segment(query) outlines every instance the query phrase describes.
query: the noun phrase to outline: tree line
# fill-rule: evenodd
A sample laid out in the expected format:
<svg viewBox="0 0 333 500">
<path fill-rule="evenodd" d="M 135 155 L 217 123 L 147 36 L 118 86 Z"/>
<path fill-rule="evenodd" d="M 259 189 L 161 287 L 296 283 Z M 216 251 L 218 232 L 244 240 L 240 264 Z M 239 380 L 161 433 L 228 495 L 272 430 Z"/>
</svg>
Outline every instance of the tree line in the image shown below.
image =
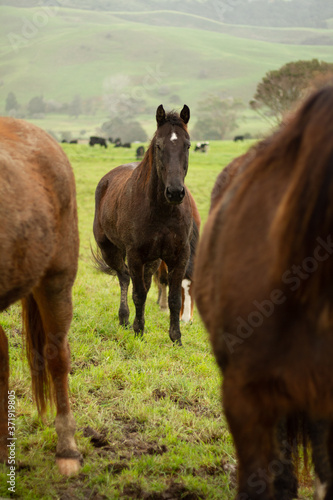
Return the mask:
<svg viewBox="0 0 333 500">
<path fill-rule="evenodd" d="M 307 61 L 302 60 L 289 62 L 277 70 L 268 71 L 258 84 L 253 98 L 248 105 L 273 126 L 279 125 L 288 113 L 294 110 L 297 106 L 310 92 L 327 84 L 333 85 L 333 64 L 315 59 Z M 193 139 L 198 140 L 217 140 L 222 139 L 237 127 L 242 112 L 246 106 L 243 102 L 232 97 L 224 98 L 217 94 L 209 95 L 199 102 L 197 106 L 200 111 L 200 117 L 191 132 Z M 137 140 L 142 141 L 147 140 L 147 135 L 140 123 L 132 118 L 138 113 L 138 109 L 147 111 L 145 102 L 141 101 L 141 108 L 137 101 L 129 99 L 113 99 L 111 94 L 109 110 L 109 119 L 102 124 L 101 129 L 106 137 L 120 136 L 127 141 Z M 53 101 L 45 101 L 42 97 L 36 96 L 30 100 L 26 108 L 28 117 L 40 117 L 51 109 L 56 112 L 57 108 L 51 105 Z M 14 116 L 22 116 L 21 108 L 14 93 L 10 92 L 7 97 L 5 107 L 5 113 Z M 65 107 L 65 112 L 70 115 L 76 117 L 83 113 L 82 101 L 80 96 L 74 96 L 73 100 Z M 151 109 L 148 114 L 153 113 L 156 109 Z"/>
</svg>

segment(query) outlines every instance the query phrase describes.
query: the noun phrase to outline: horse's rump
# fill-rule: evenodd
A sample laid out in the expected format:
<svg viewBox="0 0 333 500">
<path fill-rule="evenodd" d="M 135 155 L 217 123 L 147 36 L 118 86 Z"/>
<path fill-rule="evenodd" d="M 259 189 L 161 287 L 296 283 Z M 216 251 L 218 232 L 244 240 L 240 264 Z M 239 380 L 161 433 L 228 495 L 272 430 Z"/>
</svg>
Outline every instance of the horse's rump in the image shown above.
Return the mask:
<svg viewBox="0 0 333 500">
<path fill-rule="evenodd" d="M 68 237 L 63 236 L 67 230 L 73 232 L 73 241 L 78 238 L 72 229 L 72 219 L 76 221 L 75 187 L 73 174 L 66 156 L 54 141 L 38 128 L 21 121 L 2 118 L 0 122 L 0 197 L 1 201 L 0 208 L 1 227 L 0 231 L 1 253 L 0 272 L 1 276 L 0 287 L 0 308 L 4 309 L 10 304 L 22 297 L 40 280 L 55 254 L 60 251 L 61 246 L 66 250 Z"/>
</svg>

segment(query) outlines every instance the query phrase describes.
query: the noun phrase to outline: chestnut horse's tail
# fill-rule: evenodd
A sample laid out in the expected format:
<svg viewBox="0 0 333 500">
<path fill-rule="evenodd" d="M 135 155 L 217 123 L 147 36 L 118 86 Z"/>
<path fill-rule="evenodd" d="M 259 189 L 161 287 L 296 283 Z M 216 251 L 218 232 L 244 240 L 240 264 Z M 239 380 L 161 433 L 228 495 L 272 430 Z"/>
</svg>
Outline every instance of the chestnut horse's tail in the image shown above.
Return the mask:
<svg viewBox="0 0 333 500">
<path fill-rule="evenodd" d="M 50 400 L 51 392 L 50 377 L 44 353 L 44 349 L 46 344 L 46 333 L 44 329 L 39 309 L 37 304 L 32 294 L 22 300 L 22 310 L 23 326 L 26 342 L 26 350 L 32 378 L 32 386 L 33 396 L 36 402 L 38 412 L 43 415 L 46 410 L 47 401 Z"/>
<path fill-rule="evenodd" d="M 271 235 L 276 251 L 276 258 L 273 272 L 275 281 L 291 285 L 291 289 L 302 303 L 314 305 L 331 293 L 331 278 L 333 274 L 333 158 L 333 87 L 327 87 L 316 93 L 309 98 L 289 124 L 283 128 L 274 144 L 263 154 L 264 160 L 276 166 L 288 181 L 287 189 L 278 207 L 271 229 Z M 295 279 L 295 266 L 302 271 Z"/>
</svg>

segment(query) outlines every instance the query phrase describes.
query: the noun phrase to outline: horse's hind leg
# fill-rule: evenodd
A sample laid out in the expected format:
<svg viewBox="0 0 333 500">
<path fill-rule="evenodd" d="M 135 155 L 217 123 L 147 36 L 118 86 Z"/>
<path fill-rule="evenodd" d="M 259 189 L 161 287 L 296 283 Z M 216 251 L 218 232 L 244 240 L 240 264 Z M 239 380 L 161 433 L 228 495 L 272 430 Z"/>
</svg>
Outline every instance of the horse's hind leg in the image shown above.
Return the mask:
<svg viewBox="0 0 333 500">
<path fill-rule="evenodd" d="M 67 339 L 67 334 L 72 320 L 72 280 L 67 277 L 65 272 L 44 279 L 38 288 L 34 290 L 34 296 L 37 303 L 46 336 L 44 348 L 44 356 L 47 361 L 48 369 L 52 379 L 57 412 L 55 423 L 58 439 L 56 451 L 56 459 L 59 470 L 62 474 L 69 475 L 76 473 L 80 467 L 82 458 L 75 443 L 74 436 L 76 425 L 70 409 L 68 393 L 68 375 L 70 368 L 70 351 Z"/>
<path fill-rule="evenodd" d="M 237 387 L 234 382 L 230 384 L 227 376 L 225 377 L 223 385 L 224 392 L 223 397 L 225 412 L 234 441 L 237 453 L 238 463 L 238 493 L 237 500 L 276 500 L 273 490 L 276 469 L 281 469 L 281 464 L 278 458 L 275 446 L 275 416 L 268 416 L 264 409 L 259 407 L 259 398 L 255 402 L 253 395 L 249 395 L 247 390 L 242 387 Z"/>
<path fill-rule="evenodd" d="M 7 338 L 1 326 L 0 327 L 0 463 L 5 463 L 7 459 L 8 453 L 8 439 L 7 441 L 8 433 L 8 398 L 9 394 L 8 391 L 9 367 L 8 344 Z"/>
<path fill-rule="evenodd" d="M 130 276 L 127 267 L 125 263 L 124 256 L 120 250 L 105 237 L 102 240 L 97 242 L 102 254 L 103 259 L 111 271 L 115 271 L 117 275 L 120 287 L 120 304 L 118 314 L 119 320 L 119 324 L 123 326 L 129 326 L 129 313 L 130 313 L 128 305 L 128 289 L 130 282 Z"/>
<path fill-rule="evenodd" d="M 162 311 L 167 311 L 168 309 L 167 290 L 168 282 L 168 272 L 166 264 L 162 261 L 160 265 L 157 273 L 158 277 L 158 291 L 159 289 L 158 299 L 157 303 Z"/>
</svg>

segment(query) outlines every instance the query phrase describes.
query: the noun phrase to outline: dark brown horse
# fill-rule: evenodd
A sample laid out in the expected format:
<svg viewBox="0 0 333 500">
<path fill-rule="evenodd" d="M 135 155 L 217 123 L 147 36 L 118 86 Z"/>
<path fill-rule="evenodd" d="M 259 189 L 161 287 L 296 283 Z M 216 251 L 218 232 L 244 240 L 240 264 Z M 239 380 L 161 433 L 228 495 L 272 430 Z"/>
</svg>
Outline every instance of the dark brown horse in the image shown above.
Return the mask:
<svg viewBox="0 0 333 500">
<path fill-rule="evenodd" d="M 112 170 L 102 178 L 97 187 L 95 217 L 93 231 L 101 255 L 96 256 L 100 269 L 105 272 L 117 274 L 121 290 L 121 299 L 119 311 L 119 323 L 127 326 L 129 317 L 127 293 L 131 277 L 133 285 L 133 299 L 136 310 L 136 314 L 133 327 L 136 334 L 143 335 L 145 322 L 144 311 L 147 293 L 150 287 L 152 276 L 160 264 L 161 259 L 167 264 L 169 272 L 169 293 L 170 327 L 169 334 L 172 341 L 181 345 L 181 334 L 179 324 L 179 316 L 181 305 L 181 286 L 190 253 L 190 242 L 192 235 L 192 213 L 190 197 L 184 183 L 188 167 L 188 153 L 190 142 L 187 127 L 190 115 L 189 108 L 185 105 L 179 115 L 173 112 L 166 114 L 162 105 L 157 108 L 157 130 L 143 159 L 140 163 L 122 165 Z"/>
<path fill-rule="evenodd" d="M 210 214 L 198 250 L 195 271 L 195 296 L 198 307 L 209 333 L 217 361 L 223 373 L 223 400 L 225 412 L 235 443 L 238 460 L 238 500 L 289 500 L 295 496 L 287 488 L 283 471 L 288 460 L 287 449 L 277 445 L 277 431 L 283 421 L 301 413 L 312 421 L 324 421 L 324 429 L 319 444 L 312 438 L 314 451 L 329 458 L 325 480 L 320 483 L 318 498 L 328 500 L 333 498 L 332 468 L 333 446 L 332 426 L 327 427 L 325 421 L 332 422 L 333 404 L 333 296 L 332 292 L 333 254 L 332 232 L 333 228 L 333 87 L 327 87 L 312 95 L 289 122 L 259 151 L 248 165 L 231 183 Z"/>
<path fill-rule="evenodd" d="M 47 400 L 54 395 L 57 413 L 55 423 L 58 439 L 56 457 L 60 472 L 67 475 L 74 473 L 79 469 L 81 456 L 74 441 L 75 422 L 70 410 L 68 395 L 68 374 L 70 367 L 70 357 L 67 335 L 72 320 L 72 288 L 77 269 L 79 240 L 78 235 L 75 184 L 73 173 L 67 158 L 59 145 L 49 136 L 37 127 L 20 120 L 0 118 L 0 221 L 1 260 L 0 265 L 0 311 L 22 298 L 24 326 L 27 346 L 27 353 L 31 371 L 33 392 L 40 414 L 45 412 Z M 8 386 L 9 368 L 8 343 L 4 331 L 0 326 L 0 460 L 4 463 L 7 459 L 8 442 L 10 443 L 8 411 Z"/>
<path fill-rule="evenodd" d="M 193 222 L 193 231 L 190 246 L 190 257 L 185 272 L 184 278 L 182 282 L 182 302 L 180 314 L 180 319 L 185 323 L 190 322 L 193 318 L 194 301 L 193 292 L 193 280 L 194 262 L 197 245 L 198 244 L 201 219 L 194 198 L 188 189 L 188 192 L 191 202 Z M 167 296 L 168 278 L 168 268 L 163 260 L 154 276 L 158 289 L 158 299 L 157 303 L 160 305 L 160 309 L 164 311 L 168 310 Z"/>
</svg>

